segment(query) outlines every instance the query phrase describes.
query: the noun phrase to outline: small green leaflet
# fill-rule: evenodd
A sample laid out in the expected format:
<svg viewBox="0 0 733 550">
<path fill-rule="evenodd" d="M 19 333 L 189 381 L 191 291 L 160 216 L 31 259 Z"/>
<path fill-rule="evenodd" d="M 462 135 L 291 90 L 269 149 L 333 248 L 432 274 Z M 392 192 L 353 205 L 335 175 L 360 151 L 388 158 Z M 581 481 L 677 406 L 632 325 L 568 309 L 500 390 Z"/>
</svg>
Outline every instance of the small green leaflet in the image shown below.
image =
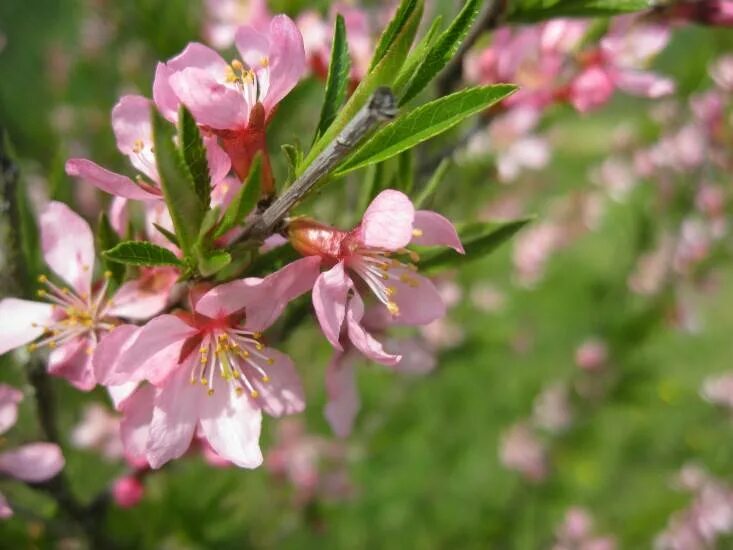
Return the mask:
<svg viewBox="0 0 733 550">
<path fill-rule="evenodd" d="M 383 58 L 388 50 L 396 40 L 396 36 L 405 25 L 408 19 L 416 9 L 417 4 L 417 0 L 402 0 L 393 18 L 383 32 L 377 44 L 373 58 L 372 58 L 368 72 L 371 72 Z"/>
<path fill-rule="evenodd" d="M 215 274 L 231 263 L 232 259 L 231 255 L 227 251 L 221 250 L 215 250 L 199 257 L 198 264 L 198 269 L 201 275 L 205 277 L 209 277 Z"/>
<path fill-rule="evenodd" d="M 523 0 L 509 3 L 511 7 L 507 15 L 507 20 L 513 22 L 531 22 L 551 19 L 557 17 L 597 17 L 618 15 L 627 13 L 652 9 L 658 2 L 651 0 Z"/>
<path fill-rule="evenodd" d="M 479 13 L 481 0 L 468 0 L 456 18 L 446 30 L 442 33 L 431 47 L 416 70 L 405 91 L 400 98 L 399 104 L 403 105 L 413 98 L 428 85 L 431 80 L 442 70 L 456 53 L 462 41 Z"/>
<path fill-rule="evenodd" d="M 141 241 L 125 241 L 118 244 L 112 248 L 103 252 L 103 256 L 107 259 L 111 261 L 129 265 L 144 266 L 159 266 L 164 265 L 181 266 L 182 262 L 169 250 L 149 242 Z"/>
<path fill-rule="evenodd" d="M 507 222 L 493 223 L 474 223 L 458 232 L 465 250 L 465 255 L 461 255 L 452 250 L 443 250 L 429 256 L 425 255 L 420 263 L 421 270 L 428 270 L 443 269 L 452 267 L 487 256 L 502 244 L 513 236 L 523 227 L 533 219 L 527 218 Z"/>
<path fill-rule="evenodd" d="M 390 158 L 457 125 L 466 118 L 482 111 L 516 91 L 516 86 L 505 84 L 488 86 L 470 88 L 438 99 L 423 105 L 400 117 L 380 130 L 350 156 L 336 171 L 337 176 Z"/>
<path fill-rule="evenodd" d="M 210 201 L 211 180 L 205 145 L 197 124 L 192 115 L 185 107 L 181 107 L 179 111 L 178 134 L 179 146 L 197 196 L 204 206 L 208 208 Z"/>
<path fill-rule="evenodd" d="M 346 98 L 351 66 L 345 25 L 343 16 L 338 14 L 336 20 L 334 31 L 331 56 L 325 91 L 325 95 L 316 135 L 314 141 L 326 131 L 336 117 L 337 112 Z"/>
</svg>

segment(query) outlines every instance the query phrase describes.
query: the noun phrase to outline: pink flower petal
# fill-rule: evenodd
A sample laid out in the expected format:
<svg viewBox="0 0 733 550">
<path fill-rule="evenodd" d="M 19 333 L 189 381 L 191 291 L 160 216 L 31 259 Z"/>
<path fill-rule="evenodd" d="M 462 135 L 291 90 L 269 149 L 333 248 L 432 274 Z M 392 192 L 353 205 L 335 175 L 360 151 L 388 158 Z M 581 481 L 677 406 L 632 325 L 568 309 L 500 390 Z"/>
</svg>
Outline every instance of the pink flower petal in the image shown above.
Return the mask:
<svg viewBox="0 0 733 550">
<path fill-rule="evenodd" d="M 268 92 L 263 103 L 268 112 L 278 104 L 295 86 L 303 75 L 306 69 L 306 62 L 304 45 L 302 36 L 294 22 L 285 15 L 278 15 L 273 18 L 270 24 L 270 83 Z"/>
<path fill-rule="evenodd" d="M 95 387 L 96 383 L 92 361 L 94 351 L 96 344 L 94 340 L 87 335 L 76 338 L 55 349 L 50 353 L 48 361 L 48 371 L 55 376 L 63 377 L 79 390 L 84 391 L 89 391 Z"/>
<path fill-rule="evenodd" d="M 361 236 L 364 244 L 371 247 L 384 248 L 388 250 L 396 250 L 404 247 L 411 241 L 415 211 L 411 202 L 405 194 L 394 190 L 384 190 L 371 203 L 364 214 L 361 226 Z"/>
<path fill-rule="evenodd" d="M 119 379 L 115 383 L 144 378 L 158 381 L 164 379 L 170 371 L 176 368 L 180 349 L 186 339 L 196 334 L 197 330 L 175 316 L 167 314 L 156 317 L 145 325 L 139 332 L 136 339 L 119 359 L 115 367 L 116 373 L 129 375 L 129 379 Z M 152 360 L 158 353 L 164 353 L 165 360 Z"/>
<path fill-rule="evenodd" d="M 392 298 L 399 308 L 399 312 L 394 319 L 394 323 L 406 325 L 425 325 L 445 315 L 446 309 L 442 299 L 438 291 L 429 279 L 413 272 L 409 272 L 409 277 L 414 280 L 414 284 L 408 284 L 398 280 L 391 283 L 396 291 Z"/>
<path fill-rule="evenodd" d="M 92 361 L 95 377 L 98 383 L 103 385 L 118 384 L 122 383 L 123 379 L 115 379 L 120 377 L 115 368 L 119 360 L 134 342 L 141 328 L 135 325 L 128 324 L 118 326 L 104 336 L 96 346 Z"/>
<path fill-rule="evenodd" d="M 200 409 L 208 399 L 205 389 L 198 385 L 191 385 L 189 373 L 193 363 L 189 361 L 183 363 L 177 372 L 170 377 L 164 387 L 158 390 L 153 411 L 146 448 L 146 456 L 152 468 L 157 469 L 170 460 L 178 458 L 188 450 L 194 435 L 199 416 Z"/>
<path fill-rule="evenodd" d="M 346 437 L 350 435 L 355 419 L 360 407 L 360 400 L 356 384 L 353 361 L 347 354 L 335 352 L 326 370 L 326 389 L 328 400 L 324 410 L 325 416 L 334 433 L 340 437 Z"/>
<path fill-rule="evenodd" d="M 0 384 L 0 435 L 4 433 L 16 423 L 17 419 L 18 404 L 22 401 L 24 395 L 20 391 L 6 384 Z"/>
<path fill-rule="evenodd" d="M 107 385 L 106 387 L 108 395 L 109 395 L 115 410 L 121 410 L 121 408 L 130 396 L 134 394 L 139 385 L 139 382 L 128 382 L 123 384 L 111 385 Z"/>
<path fill-rule="evenodd" d="M 431 351 L 423 340 L 416 338 L 411 338 L 407 339 L 392 340 L 385 343 L 385 349 L 389 350 L 394 353 L 398 353 L 402 356 L 402 360 L 394 366 L 394 370 L 400 374 L 411 375 L 424 375 L 434 370 L 437 365 L 435 354 Z"/>
<path fill-rule="evenodd" d="M 164 63 L 157 63 L 153 85 L 153 99 L 160 113 L 168 120 L 173 123 L 177 122 L 179 106 L 180 102 L 169 82 L 169 77 L 173 74 L 173 70 Z"/>
<path fill-rule="evenodd" d="M 40 336 L 44 331 L 44 325 L 49 325 L 53 317 L 53 308 L 52 304 L 9 298 L 0 301 L 0 355 L 12 349 L 28 344 Z"/>
<path fill-rule="evenodd" d="M 20 480 L 33 483 L 43 482 L 55 476 L 63 469 L 65 462 L 60 448 L 56 444 L 40 442 L 25 445 L 13 450 L 0 453 L 0 471 Z"/>
<path fill-rule="evenodd" d="M 127 204 L 128 200 L 126 198 L 115 196 L 110 205 L 108 213 L 110 224 L 117 234 L 122 238 L 126 233 L 128 228 L 129 218 L 127 208 Z"/>
<path fill-rule="evenodd" d="M 256 68 L 260 67 L 263 58 L 268 58 L 270 54 L 271 45 L 267 34 L 259 31 L 250 26 L 245 25 L 239 27 L 235 35 L 235 44 L 241 58 L 244 63 L 251 68 Z M 269 64 L 272 64 L 270 59 Z"/>
<path fill-rule="evenodd" d="M 0 519 L 7 519 L 13 516 L 13 511 L 4 495 L 0 492 Z"/>
<path fill-rule="evenodd" d="M 343 263 L 339 262 L 330 270 L 321 274 L 317 279 L 313 289 L 312 298 L 315 311 L 323 333 L 334 348 L 339 350 L 343 349 L 339 341 L 341 328 L 345 319 L 347 295 L 352 285 L 351 281 L 345 272 Z"/>
<path fill-rule="evenodd" d="M 614 84 L 611 78 L 607 72 L 598 66 L 593 66 L 588 68 L 575 78 L 570 87 L 569 101 L 574 108 L 582 113 L 588 112 L 603 105 L 610 100 L 614 90 Z"/>
<path fill-rule="evenodd" d="M 269 379 L 266 383 L 256 378 L 252 382 L 256 389 L 260 394 L 256 401 L 269 415 L 277 417 L 302 412 L 305 408 L 305 397 L 300 378 L 290 357 L 271 348 L 265 348 L 262 353 L 275 361 L 270 365 L 262 365 Z"/>
<path fill-rule="evenodd" d="M 120 409 L 123 414 L 120 426 L 120 435 L 123 443 L 125 455 L 128 460 L 137 463 L 147 463 L 146 449 L 155 400 L 156 390 L 153 386 L 145 384 L 140 387 L 122 403 Z"/>
<path fill-rule="evenodd" d="M 189 67 L 195 67 L 206 71 L 213 76 L 222 76 L 226 74 L 228 65 L 224 59 L 214 50 L 202 44 L 193 42 L 188 44 L 184 50 L 177 56 L 169 60 L 166 64 L 173 72 L 181 71 Z"/>
<path fill-rule="evenodd" d="M 154 156 L 152 152 L 151 100 L 139 95 L 127 95 L 122 97 L 112 110 L 112 125 L 116 138 L 118 149 L 125 155 L 129 157 L 132 164 L 139 171 L 156 183 L 160 180 Z"/>
<path fill-rule="evenodd" d="M 41 241 L 44 259 L 51 269 L 79 293 L 88 295 L 91 291 L 91 282 L 95 260 L 94 239 L 91 231 L 86 221 L 64 204 L 59 202 L 50 202 L 40 216 Z"/>
<path fill-rule="evenodd" d="M 263 278 L 249 277 L 214 287 L 203 296 L 196 304 L 196 312 L 211 318 L 220 318 L 225 317 L 261 300 L 263 294 Z"/>
<path fill-rule="evenodd" d="M 248 106 L 243 95 L 236 90 L 218 82 L 212 75 L 202 69 L 192 67 L 185 69 L 170 76 L 169 83 L 181 101 L 191 112 L 197 123 L 217 129 L 240 129 L 246 126 L 248 117 Z"/>
<path fill-rule="evenodd" d="M 136 320 L 143 320 L 151 318 L 158 313 L 167 305 L 171 290 L 178 278 L 177 271 L 164 269 L 155 273 L 155 284 L 151 284 L 150 278 L 141 279 L 134 279 L 123 284 L 115 293 L 112 300 L 112 305 L 107 311 L 108 315 Z"/>
<path fill-rule="evenodd" d="M 207 152 L 207 159 L 211 181 L 211 185 L 215 185 L 224 180 L 230 171 L 231 167 L 231 162 L 230 158 L 226 153 L 219 145 L 215 136 L 207 136 L 203 137 Z"/>
<path fill-rule="evenodd" d="M 214 394 L 208 397 L 205 392 L 200 392 L 204 395 L 201 405 L 201 414 L 200 423 L 203 435 L 216 453 L 221 457 L 241 467 L 248 468 L 255 468 L 261 465 L 263 459 L 259 445 L 259 440 L 261 425 L 261 411 L 247 394 L 237 395 L 233 384 L 228 383 L 217 376 L 214 385 Z"/>
<path fill-rule="evenodd" d="M 653 72 L 629 70 L 623 70 L 615 74 L 614 79 L 615 83 L 619 89 L 629 94 L 649 98 L 657 98 L 674 93 L 676 86 L 674 81 L 668 78 L 660 76 Z"/>
<path fill-rule="evenodd" d="M 369 334 L 361 324 L 361 321 L 364 315 L 364 303 L 356 293 L 350 299 L 346 314 L 346 319 L 348 330 L 349 339 L 354 346 L 363 354 L 368 358 L 376 362 L 389 366 L 393 366 L 401 360 L 401 356 L 387 353 L 383 348 L 382 344 Z"/>
<path fill-rule="evenodd" d="M 136 185 L 130 178 L 110 171 L 100 166 L 89 160 L 76 158 L 68 160 L 65 167 L 67 175 L 74 177 L 78 177 L 90 183 L 105 192 L 121 197 L 136 200 L 153 200 L 160 199 L 162 194 L 149 192 Z"/>
<path fill-rule="evenodd" d="M 412 243 L 425 246 L 436 245 L 441 245 L 450 247 L 463 255 L 465 252 L 454 226 L 448 219 L 435 212 L 424 210 L 415 211 L 414 227 L 423 234 L 413 237 Z"/>
</svg>

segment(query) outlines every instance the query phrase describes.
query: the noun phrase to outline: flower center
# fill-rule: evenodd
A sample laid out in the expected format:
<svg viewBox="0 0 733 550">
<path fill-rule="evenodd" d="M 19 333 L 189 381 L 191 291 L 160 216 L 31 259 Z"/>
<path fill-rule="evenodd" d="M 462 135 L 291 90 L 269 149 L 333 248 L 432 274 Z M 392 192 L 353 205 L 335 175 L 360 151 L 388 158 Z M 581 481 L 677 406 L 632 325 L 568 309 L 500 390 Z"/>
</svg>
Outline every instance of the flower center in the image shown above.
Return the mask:
<svg viewBox="0 0 733 550">
<path fill-rule="evenodd" d="M 270 380 L 263 365 L 274 365 L 274 359 L 263 353 L 265 349 L 261 334 L 234 327 L 228 327 L 224 329 L 216 329 L 207 334 L 202 341 L 199 351 L 199 361 L 191 367 L 191 384 L 199 383 L 208 388 L 208 394 L 213 396 L 214 390 L 213 385 L 215 376 L 219 376 L 229 383 L 234 385 L 236 393 L 240 395 L 246 391 L 254 398 L 260 396 L 253 382 L 257 380 L 266 383 Z"/>
<path fill-rule="evenodd" d="M 401 249 L 394 252 L 375 248 L 357 248 L 346 260 L 346 266 L 358 275 L 367 284 L 379 301 L 386 306 L 391 315 L 398 316 L 400 312 L 399 306 L 394 299 L 398 292 L 397 284 L 403 284 L 414 288 L 419 286 L 419 280 L 412 275 L 418 270 L 416 264 L 419 260 L 419 255 L 413 251 L 405 249 Z M 392 257 L 394 255 L 407 255 L 410 261 L 404 262 Z"/>
<path fill-rule="evenodd" d="M 268 56 L 263 56 L 260 60 L 258 66 L 252 67 L 247 67 L 240 61 L 235 58 L 227 68 L 225 78 L 227 83 L 233 85 L 244 97 L 248 105 L 252 106 L 261 101 L 266 96 L 269 89 L 270 76 L 269 73 L 270 62 Z"/>
<path fill-rule="evenodd" d="M 110 305 L 109 301 L 105 299 L 111 273 L 106 271 L 104 282 L 98 291 L 90 295 L 86 293 L 78 294 L 66 287 L 62 288 L 58 287 L 44 275 L 39 276 L 38 281 L 46 287 L 37 291 L 38 296 L 53 304 L 55 313 L 60 313 L 59 318 L 42 327 L 44 330 L 41 339 L 28 345 L 29 351 L 34 351 L 40 347 L 46 346 L 51 350 L 81 336 L 90 336 L 96 344 L 98 331 L 102 330 L 106 331 L 114 328 L 114 324 L 104 320 L 105 314 Z M 92 354 L 93 348 L 86 350 L 88 354 Z M 40 326 L 33 322 L 33 327 Z"/>
</svg>

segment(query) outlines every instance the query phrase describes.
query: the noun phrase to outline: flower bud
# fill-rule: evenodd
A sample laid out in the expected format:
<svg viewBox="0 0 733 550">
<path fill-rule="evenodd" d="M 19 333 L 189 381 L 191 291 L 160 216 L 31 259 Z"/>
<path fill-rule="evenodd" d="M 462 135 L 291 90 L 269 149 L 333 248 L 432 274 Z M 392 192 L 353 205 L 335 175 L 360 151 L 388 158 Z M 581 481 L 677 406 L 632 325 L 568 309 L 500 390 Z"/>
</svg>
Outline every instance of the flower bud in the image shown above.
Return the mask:
<svg viewBox="0 0 733 550">
<path fill-rule="evenodd" d="M 123 508 L 131 508 L 137 505 L 144 496 L 144 486 L 140 480 L 133 476 L 124 476 L 115 481 L 112 488 L 112 495 L 117 505 Z"/>
<path fill-rule="evenodd" d="M 341 246 L 348 233 L 318 222 L 309 218 L 302 217 L 293 220 L 288 224 L 287 233 L 291 244 L 302 256 L 315 256 L 336 258 L 340 255 Z"/>
</svg>

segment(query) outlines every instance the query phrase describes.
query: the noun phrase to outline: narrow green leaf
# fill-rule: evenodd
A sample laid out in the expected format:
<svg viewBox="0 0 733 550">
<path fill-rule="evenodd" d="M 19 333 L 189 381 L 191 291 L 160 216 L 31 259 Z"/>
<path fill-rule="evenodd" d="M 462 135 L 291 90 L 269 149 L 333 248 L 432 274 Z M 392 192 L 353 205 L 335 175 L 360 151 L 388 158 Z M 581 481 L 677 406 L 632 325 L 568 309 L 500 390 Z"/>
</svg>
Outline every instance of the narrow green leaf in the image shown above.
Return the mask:
<svg viewBox="0 0 733 550">
<path fill-rule="evenodd" d="M 451 24 L 440 36 L 424 57 L 423 61 L 418 67 L 399 101 L 400 106 L 407 103 L 426 87 L 429 83 L 448 63 L 455 55 L 460 45 L 479 13 L 482 0 L 467 0 L 459 14 Z"/>
<path fill-rule="evenodd" d="M 174 233 L 171 232 L 157 223 L 153 223 L 153 225 L 166 239 L 180 249 L 179 243 Z"/>
<path fill-rule="evenodd" d="M 482 111 L 516 91 L 516 86 L 505 84 L 470 88 L 438 99 L 423 105 L 400 117 L 380 130 L 343 162 L 336 172 L 337 176 L 392 157 L 455 126 L 466 118 Z"/>
<path fill-rule="evenodd" d="M 102 213 L 99 219 L 96 238 L 97 242 L 97 246 L 99 250 L 108 250 L 113 248 L 120 242 L 120 238 L 112 226 L 106 213 Z M 121 283 L 125 274 L 125 267 L 123 264 L 109 260 L 106 256 L 102 255 L 102 262 L 104 270 L 111 272 L 111 281 L 113 284 L 113 289 Z"/>
<path fill-rule="evenodd" d="M 378 163 L 379 164 L 370 165 L 362 184 L 356 211 L 360 213 L 364 212 L 375 196 L 381 191 L 384 184 L 384 164 Z"/>
<path fill-rule="evenodd" d="M 433 21 L 428 30 L 418 44 L 412 50 L 402 67 L 398 76 L 394 81 L 393 86 L 393 91 L 399 96 L 406 85 L 414 75 L 416 70 L 423 62 L 427 53 L 438 35 L 442 23 L 443 17 L 438 15 Z"/>
<path fill-rule="evenodd" d="M 141 241 L 125 241 L 119 243 L 111 249 L 105 251 L 101 254 L 106 258 L 111 261 L 129 265 L 144 266 L 153 266 L 166 265 L 181 266 L 182 262 L 169 250 L 149 242 Z"/>
<path fill-rule="evenodd" d="M 324 99 L 318 126 L 314 141 L 326 131 L 336 117 L 337 112 L 346 98 L 351 65 L 349 54 L 344 17 L 338 14 L 336 20 L 333 37 L 331 57 L 329 66 Z"/>
<path fill-rule="evenodd" d="M 197 238 L 204 212 L 204 205 L 199 199 L 191 183 L 187 169 L 174 143 L 174 133 L 172 125 L 159 114 L 157 110 L 153 110 L 152 119 L 154 146 L 160 178 L 161 187 L 175 230 L 176 237 L 185 256 L 190 256 Z"/>
<path fill-rule="evenodd" d="M 288 171 L 287 182 L 288 186 L 295 179 L 298 167 L 302 161 L 303 157 L 303 152 L 297 144 L 283 144 L 281 148 L 286 158 Z"/>
<path fill-rule="evenodd" d="M 206 238 L 209 233 L 216 225 L 219 220 L 219 218 L 221 211 L 220 207 L 216 207 L 211 209 L 206 212 L 202 221 L 199 231 L 198 241 L 197 244 L 200 244 L 205 241 Z"/>
<path fill-rule="evenodd" d="M 205 208 L 209 208 L 210 200 L 211 181 L 205 146 L 199 128 L 190 112 L 183 106 L 179 109 L 178 130 L 178 141 L 181 153 L 190 176 L 197 196 Z"/>
<path fill-rule="evenodd" d="M 465 229 L 459 232 L 465 251 L 465 255 L 461 255 L 452 250 L 442 250 L 430 256 L 424 256 L 420 263 L 421 270 L 426 270 L 442 269 L 459 265 L 487 256 L 502 244 L 513 236 L 533 218 L 527 218 L 508 222 L 472 224 Z"/>
<path fill-rule="evenodd" d="M 209 277 L 217 273 L 231 263 L 232 259 L 231 255 L 227 251 L 221 250 L 214 250 L 207 254 L 199 257 L 198 266 L 199 272 L 205 277 Z"/>
<path fill-rule="evenodd" d="M 422 15 L 424 0 L 414 0 L 415 6 L 409 11 L 409 15 L 401 26 L 391 42 L 387 50 L 376 65 L 370 70 L 344 106 L 339 112 L 335 120 L 328 129 L 313 146 L 305 159 L 299 166 L 299 175 L 306 168 L 329 143 L 335 139 L 344 127 L 368 101 L 375 90 L 380 86 L 388 86 L 395 78 L 405 60 L 417 30 Z"/>
<path fill-rule="evenodd" d="M 402 152 L 398 157 L 398 169 L 395 177 L 397 181 L 395 183 L 392 187 L 401 191 L 408 195 L 411 194 L 414 184 L 414 158 L 412 150 L 409 149 Z"/>
<path fill-rule="evenodd" d="M 443 159 L 427 183 L 414 202 L 416 208 L 422 208 L 433 195 L 444 178 L 446 172 L 451 162 L 449 158 Z"/>
<path fill-rule="evenodd" d="M 559 17 L 600 17 L 618 15 L 626 13 L 649 10 L 659 4 L 654 0 L 523 0 L 519 2 L 510 2 L 511 7 L 507 15 L 507 20 L 511 22 L 534 22 Z"/>
<path fill-rule="evenodd" d="M 398 34 L 404 27 L 407 21 L 416 9 L 418 3 L 417 0 L 402 0 L 393 18 L 383 32 L 378 41 L 373 58 L 372 58 L 368 72 L 372 71 L 384 57 L 389 49 L 394 43 Z"/>
<path fill-rule="evenodd" d="M 260 184 L 262 163 L 260 155 L 257 155 L 253 162 L 248 176 L 236 195 L 229 205 L 221 221 L 214 232 L 213 238 L 216 239 L 222 236 L 237 225 L 243 222 L 245 217 L 251 212 L 256 205 L 260 195 L 261 189 Z"/>
</svg>

